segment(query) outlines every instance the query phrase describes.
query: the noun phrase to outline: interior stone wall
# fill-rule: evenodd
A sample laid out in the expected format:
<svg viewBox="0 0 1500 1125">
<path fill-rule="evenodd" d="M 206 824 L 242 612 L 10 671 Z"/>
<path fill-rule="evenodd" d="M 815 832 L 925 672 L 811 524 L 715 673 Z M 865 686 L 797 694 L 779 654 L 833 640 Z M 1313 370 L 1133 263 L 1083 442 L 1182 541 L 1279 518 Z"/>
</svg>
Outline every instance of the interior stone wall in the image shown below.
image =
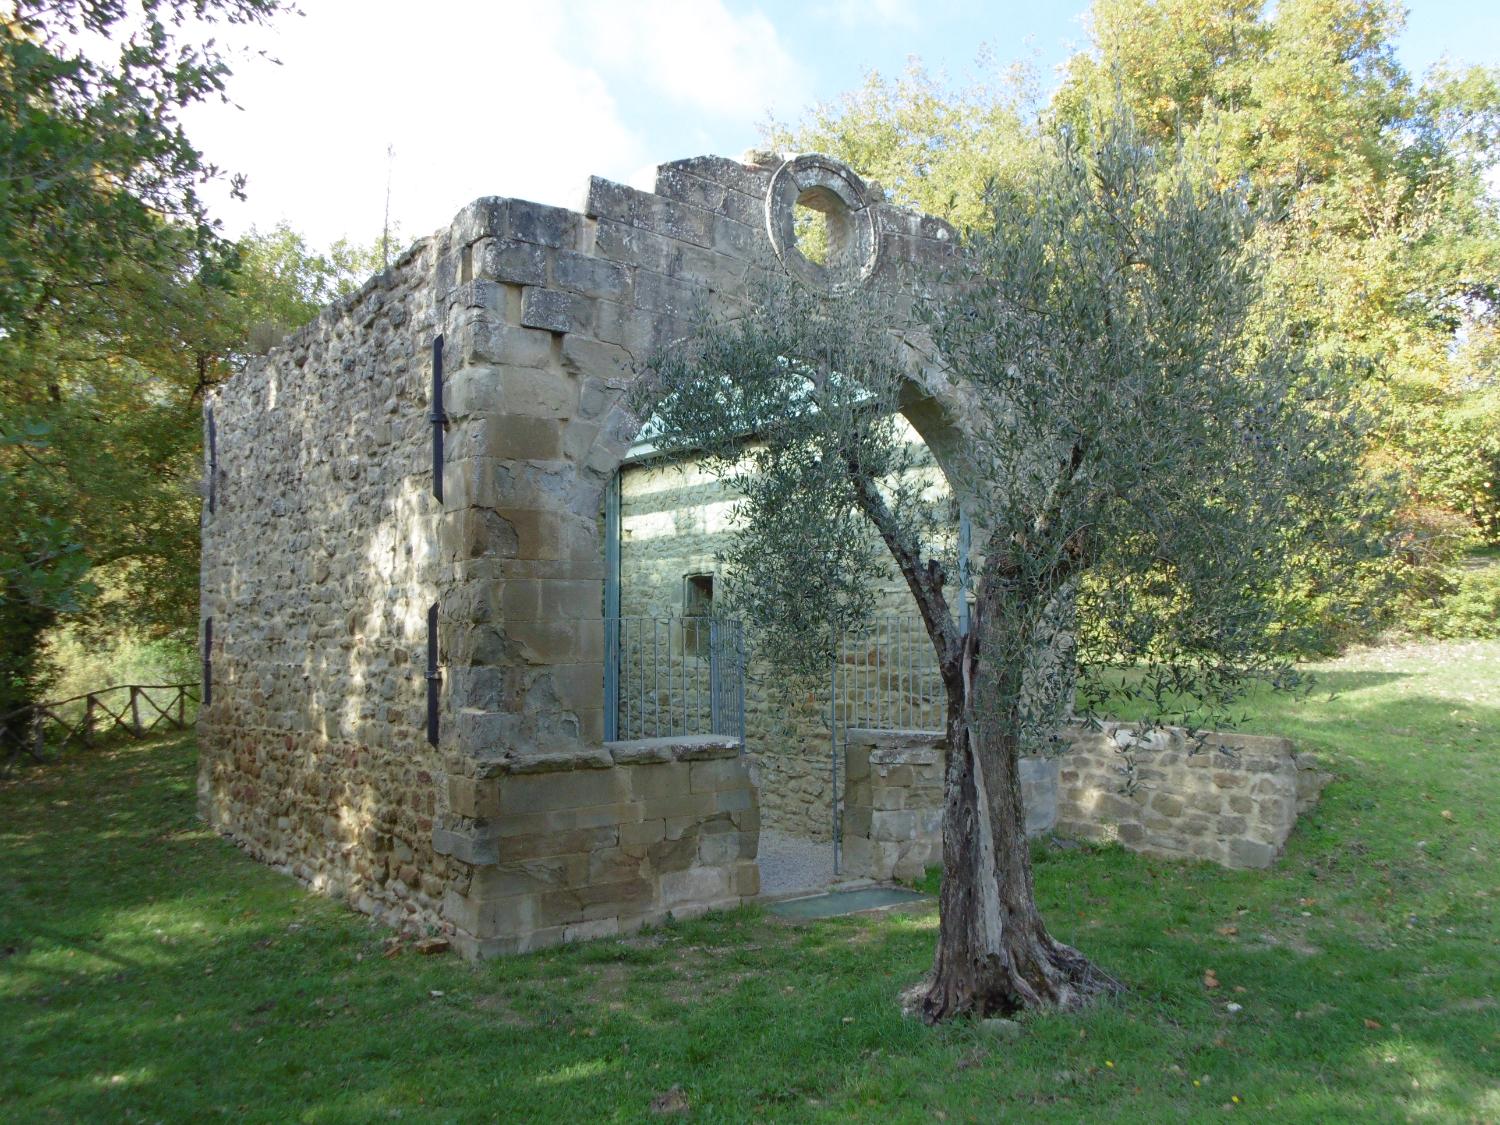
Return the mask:
<svg viewBox="0 0 1500 1125">
<path fill-rule="evenodd" d="M 698 462 L 651 462 L 626 464 L 620 475 L 621 513 L 620 591 L 622 616 L 662 618 L 683 614 L 686 575 L 715 574 L 717 598 L 734 582 L 717 559 L 728 545 L 735 494 Z M 831 840 L 833 789 L 829 719 L 830 683 L 826 676 L 812 683 L 791 682 L 751 655 L 745 678 L 746 738 L 766 826 L 817 841 Z M 878 659 L 880 646 L 901 646 L 903 668 L 932 665 L 931 683 L 923 685 L 935 704 L 935 662 L 909 592 L 894 570 L 876 592 L 875 613 L 883 621 L 899 617 L 896 634 L 862 638 L 868 643 L 850 646 L 836 703 L 841 723 L 868 721 L 874 714 L 895 712 L 895 701 L 914 677 L 900 673 L 864 674 Z M 938 469 L 929 461 L 924 473 L 938 503 L 947 504 L 948 490 Z M 622 727 L 639 708 L 633 701 L 622 701 Z M 650 699 L 646 700 L 646 719 L 652 719 Z M 914 431 L 908 431 L 911 442 L 922 442 Z"/>
</svg>

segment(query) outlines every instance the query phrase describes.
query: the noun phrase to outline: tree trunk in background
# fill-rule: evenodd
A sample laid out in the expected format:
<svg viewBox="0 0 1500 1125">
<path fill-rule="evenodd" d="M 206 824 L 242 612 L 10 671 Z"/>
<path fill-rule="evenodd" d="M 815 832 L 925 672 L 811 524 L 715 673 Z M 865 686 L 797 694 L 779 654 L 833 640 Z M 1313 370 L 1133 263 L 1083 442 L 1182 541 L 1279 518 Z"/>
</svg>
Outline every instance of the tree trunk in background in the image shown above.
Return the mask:
<svg viewBox="0 0 1500 1125">
<path fill-rule="evenodd" d="M 54 610 L 18 601 L 0 603 L 0 721 L 6 728 L 0 736 L 0 748 L 8 751 L 25 744 L 30 735 L 29 726 L 17 726 L 12 713 L 35 702 L 42 636 L 56 619 Z"/>
<path fill-rule="evenodd" d="M 1051 938 L 1036 906 L 1022 798 L 1014 706 L 987 709 L 990 698 L 976 698 L 973 647 L 966 651 L 962 706 L 950 705 L 949 744 L 943 829 L 944 867 L 940 903 L 940 934 L 932 979 L 920 1003 L 923 1016 L 930 1024 L 961 1015 L 987 1016 L 1029 1009 L 1074 1010 L 1099 994 L 1118 992 L 1120 984 L 1094 967 L 1081 953 Z M 980 688 L 986 697 L 993 688 Z"/>
</svg>

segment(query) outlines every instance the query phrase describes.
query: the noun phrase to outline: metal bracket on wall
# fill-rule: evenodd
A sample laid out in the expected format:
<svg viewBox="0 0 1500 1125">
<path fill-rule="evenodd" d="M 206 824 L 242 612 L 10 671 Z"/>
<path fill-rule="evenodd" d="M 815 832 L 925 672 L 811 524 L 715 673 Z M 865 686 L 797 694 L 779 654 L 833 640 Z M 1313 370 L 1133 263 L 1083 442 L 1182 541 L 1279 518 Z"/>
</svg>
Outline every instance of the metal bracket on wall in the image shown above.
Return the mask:
<svg viewBox="0 0 1500 1125">
<path fill-rule="evenodd" d="M 427 614 L 427 667 L 426 674 L 427 696 L 427 740 L 434 748 L 439 744 L 439 697 L 442 679 L 438 663 L 439 656 L 438 645 L 438 604 L 434 603 L 429 608 Z"/>
<path fill-rule="evenodd" d="M 444 409 L 443 396 L 443 360 L 444 336 L 438 335 L 433 339 L 431 409 L 429 419 L 433 427 L 432 440 L 432 489 L 434 497 L 440 502 L 444 499 L 443 476 L 445 426 L 449 422 Z"/>
<path fill-rule="evenodd" d="M 606 632 L 604 736 L 606 741 L 618 740 L 621 647 L 620 594 L 621 538 L 621 475 L 616 471 L 611 478 L 605 494 L 605 570 L 604 611 Z"/>
<path fill-rule="evenodd" d="M 202 672 L 202 706 L 208 706 L 212 701 L 212 655 L 213 633 L 213 617 L 205 617 L 203 641 Z"/>
<path fill-rule="evenodd" d="M 210 405 L 206 410 L 208 455 L 208 508 L 210 513 L 216 512 L 216 499 L 218 468 L 216 432 L 216 423 L 213 410 Z"/>
</svg>

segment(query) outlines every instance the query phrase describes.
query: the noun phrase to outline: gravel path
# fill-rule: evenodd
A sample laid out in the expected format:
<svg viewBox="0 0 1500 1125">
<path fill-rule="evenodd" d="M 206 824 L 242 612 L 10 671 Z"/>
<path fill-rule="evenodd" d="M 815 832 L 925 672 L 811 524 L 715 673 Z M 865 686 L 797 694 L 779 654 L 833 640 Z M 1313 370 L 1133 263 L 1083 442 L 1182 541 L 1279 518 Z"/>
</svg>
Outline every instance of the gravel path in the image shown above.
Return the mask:
<svg viewBox="0 0 1500 1125">
<path fill-rule="evenodd" d="M 812 893 L 823 889 L 834 883 L 833 860 L 832 842 L 818 842 L 763 828 L 760 834 L 758 856 L 761 878 L 760 883 L 762 896 L 772 898 L 801 892 Z"/>
</svg>

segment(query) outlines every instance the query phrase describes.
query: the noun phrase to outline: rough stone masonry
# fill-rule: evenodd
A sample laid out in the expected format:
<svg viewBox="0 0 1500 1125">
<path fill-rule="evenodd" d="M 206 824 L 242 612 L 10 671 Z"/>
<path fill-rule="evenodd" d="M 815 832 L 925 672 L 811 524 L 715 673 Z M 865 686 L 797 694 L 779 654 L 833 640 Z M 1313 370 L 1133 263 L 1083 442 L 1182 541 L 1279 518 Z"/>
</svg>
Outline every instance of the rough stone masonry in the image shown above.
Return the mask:
<svg viewBox="0 0 1500 1125">
<path fill-rule="evenodd" d="M 581 212 L 504 199 L 483 199 L 218 390 L 209 404 L 210 478 L 203 516 L 202 611 L 211 699 L 202 709 L 199 802 L 204 817 L 259 858 L 390 922 L 440 930 L 471 955 L 524 949 L 741 901 L 757 892 L 758 803 L 736 746 L 714 738 L 603 743 L 602 491 L 643 421 L 625 395 L 654 351 L 688 333 L 693 315 L 744 304 L 753 270 L 786 269 L 813 287 L 850 279 L 901 295 L 953 252 L 953 231 L 943 222 L 890 205 L 847 168 L 822 156 L 691 159 L 661 166 L 653 193 L 594 178 Z M 937 453 L 957 441 L 958 394 L 927 356 L 920 327 L 893 324 L 911 361 L 909 418 Z M 792 217 L 799 201 L 812 200 L 829 218 L 831 260 L 820 266 L 798 250 Z M 435 338 L 441 337 L 442 402 L 434 397 Z M 435 689 L 436 742 L 427 739 L 429 685 Z"/>
<path fill-rule="evenodd" d="M 471 956 L 523 950 L 737 903 L 758 893 L 759 800 L 738 744 L 715 736 L 603 741 L 604 569 L 600 518 L 606 489 L 651 408 L 627 396 L 654 352 L 689 333 L 694 315 L 743 307 L 756 271 L 787 270 L 812 288 L 854 283 L 885 289 L 901 306 L 955 250 L 947 224 L 894 206 L 835 160 L 807 156 L 691 159 L 661 166 L 653 193 L 594 178 L 581 212 L 507 199 L 483 199 L 216 391 L 205 409 L 209 472 L 202 521 L 202 592 L 206 698 L 200 716 L 200 813 L 256 857 L 393 924 L 442 932 Z M 1198 856 L 1215 850 L 1186 843 L 1196 833 L 1224 837 L 1228 860 L 1266 861 L 1282 841 L 1281 819 L 1302 797 L 1279 765 L 1249 777 L 1178 762 L 1169 746 L 1131 803 L 1103 790 L 1115 760 L 1083 756 L 1061 779 L 1059 818 L 1086 806 L 1117 814 L 1114 839 Z M 898 815 L 930 804 L 937 747 L 907 762 L 856 745 L 850 800 L 873 874 L 914 868 L 934 818 Z M 963 450 L 963 394 L 932 361 L 923 329 L 912 318 L 889 325 L 909 363 L 904 413 L 944 469 Z M 793 213 L 801 201 L 829 217 L 827 266 L 798 250 Z M 1164 787 L 1178 774 L 1196 778 L 1179 811 Z M 1241 817 L 1254 850 L 1231 845 Z"/>
</svg>

